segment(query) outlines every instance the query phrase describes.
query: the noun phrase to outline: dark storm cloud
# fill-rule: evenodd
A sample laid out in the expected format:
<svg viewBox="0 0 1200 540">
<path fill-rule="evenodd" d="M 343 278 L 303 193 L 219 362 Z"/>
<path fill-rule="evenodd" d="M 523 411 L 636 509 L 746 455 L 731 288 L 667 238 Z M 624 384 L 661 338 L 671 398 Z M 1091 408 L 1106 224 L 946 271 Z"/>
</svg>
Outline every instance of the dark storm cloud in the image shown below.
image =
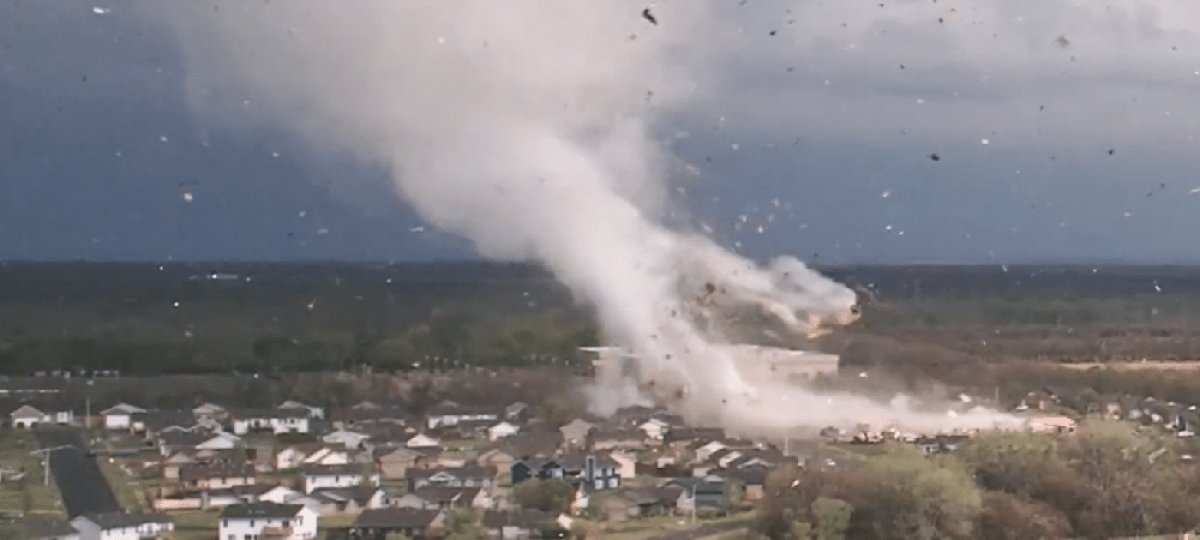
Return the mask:
<svg viewBox="0 0 1200 540">
<path fill-rule="evenodd" d="M 1195 260 L 1193 233 L 1200 225 L 1195 136 L 1200 85 L 1200 37 L 1185 25 L 1200 14 L 1183 2 L 964 1 L 908 2 L 806 2 L 763 0 L 719 3 L 723 24 L 680 56 L 700 73 L 693 96 L 659 125 L 664 135 L 686 130 L 692 137 L 674 141 L 677 151 L 703 171 L 687 191 L 695 219 L 712 225 L 729 244 L 758 257 L 786 251 L 819 261 L 1088 259 Z M 286 132 L 220 130 L 190 111 L 184 95 L 186 70 L 171 30 L 134 15 L 137 2 L 9 2 L 0 3 L 0 252 L 2 258 L 397 258 L 459 255 L 462 246 L 408 231 L 417 222 L 385 187 L 382 172 L 340 156 L 306 159 L 306 148 Z M 776 199 L 792 208 L 769 219 L 764 207 Z M 659 28 L 670 28 L 671 18 L 658 13 Z M 339 190 L 351 175 L 355 190 Z M 743 214 L 748 224 L 733 230 Z"/>
</svg>

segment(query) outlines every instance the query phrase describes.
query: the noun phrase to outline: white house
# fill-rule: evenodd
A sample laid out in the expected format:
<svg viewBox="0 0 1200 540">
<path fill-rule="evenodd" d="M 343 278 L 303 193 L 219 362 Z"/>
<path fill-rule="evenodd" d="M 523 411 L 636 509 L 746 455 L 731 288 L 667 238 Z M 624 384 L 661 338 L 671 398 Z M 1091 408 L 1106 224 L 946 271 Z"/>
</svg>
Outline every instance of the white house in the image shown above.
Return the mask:
<svg viewBox="0 0 1200 540">
<path fill-rule="evenodd" d="M 437 439 L 419 433 L 405 442 L 405 446 L 412 449 L 427 448 L 439 448 L 441 444 Z"/>
<path fill-rule="evenodd" d="M 310 433 L 309 412 L 304 409 L 289 408 L 247 411 L 239 411 L 234 414 L 233 427 L 233 433 L 243 435 L 253 431 L 269 431 L 274 434 L 295 433 Z"/>
<path fill-rule="evenodd" d="M 495 441 L 499 439 L 513 435 L 519 432 L 519 427 L 506 421 L 501 422 L 492 426 L 487 429 L 489 441 Z"/>
<path fill-rule="evenodd" d="M 431 429 L 455 427 L 461 422 L 484 421 L 495 421 L 500 419 L 500 411 L 492 408 L 484 407 L 465 407 L 453 402 L 444 402 L 431 408 L 427 415 L 427 427 Z"/>
<path fill-rule="evenodd" d="M 221 513 L 218 530 L 218 540 L 257 540 L 261 538 L 268 538 L 286 540 L 301 540 L 313 538 L 317 533 L 319 516 L 305 505 L 297 504 L 254 503 L 226 507 Z"/>
<path fill-rule="evenodd" d="M 277 408 L 280 409 L 295 409 L 307 411 L 309 418 L 318 419 L 323 419 L 325 416 L 323 407 L 311 406 L 297 401 L 289 400 L 280 404 Z"/>
<path fill-rule="evenodd" d="M 194 449 L 201 450 L 228 450 L 236 448 L 241 439 L 233 434 L 222 432 L 196 445 Z"/>
<path fill-rule="evenodd" d="M 357 486 L 367 482 L 375 486 L 380 486 L 380 478 L 377 472 L 369 475 L 364 475 L 364 464 L 348 464 L 346 465 L 307 465 L 302 468 L 304 479 L 305 493 L 312 493 L 315 489 L 326 488 L 343 488 Z"/>
<path fill-rule="evenodd" d="M 263 493 L 258 496 L 258 501 L 261 502 L 281 504 L 290 503 L 295 499 L 304 495 L 296 490 L 280 485 L 272 488 Z"/>
<path fill-rule="evenodd" d="M 323 442 L 331 444 L 342 444 L 348 449 L 358 449 L 364 441 L 370 437 L 366 434 L 354 431 L 339 429 L 322 437 Z"/>
<path fill-rule="evenodd" d="M 207 402 L 192 409 L 193 416 L 198 420 L 219 420 L 224 418 L 227 413 L 226 409 L 210 402 Z"/>
<path fill-rule="evenodd" d="M 638 425 L 638 429 L 642 430 L 648 438 L 660 441 L 663 440 L 665 434 L 669 428 L 669 425 L 665 422 L 656 418 L 652 418 Z"/>
<path fill-rule="evenodd" d="M 104 418 L 104 427 L 107 429 L 130 429 L 132 425 L 132 418 L 134 414 L 146 413 L 146 410 L 124 403 L 120 403 L 110 408 L 105 410 L 100 413 Z"/>
<path fill-rule="evenodd" d="M 72 519 L 71 523 L 79 533 L 80 540 L 135 540 L 154 537 L 173 530 L 173 523 L 164 516 L 153 514 L 115 512 L 117 513 L 84 514 Z"/>
<path fill-rule="evenodd" d="M 43 412 L 31 406 L 26 404 L 13 411 L 10 415 L 10 420 L 13 427 L 27 429 L 50 421 L 49 416 Z"/>
</svg>

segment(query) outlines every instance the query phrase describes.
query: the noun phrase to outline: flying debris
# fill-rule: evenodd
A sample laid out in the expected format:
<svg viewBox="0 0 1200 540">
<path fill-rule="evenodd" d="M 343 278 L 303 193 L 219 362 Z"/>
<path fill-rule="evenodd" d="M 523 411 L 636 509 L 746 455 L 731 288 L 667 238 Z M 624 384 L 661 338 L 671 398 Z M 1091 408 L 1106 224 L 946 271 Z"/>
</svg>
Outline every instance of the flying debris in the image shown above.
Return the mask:
<svg viewBox="0 0 1200 540">
<path fill-rule="evenodd" d="M 93 7 L 93 13 L 101 15 L 105 15 L 111 13 L 111 9 L 109 8 L 97 7 Z"/>
<path fill-rule="evenodd" d="M 649 7 L 644 8 L 641 14 L 644 19 L 654 25 L 657 25 L 658 23 L 657 19 L 651 11 Z"/>
</svg>

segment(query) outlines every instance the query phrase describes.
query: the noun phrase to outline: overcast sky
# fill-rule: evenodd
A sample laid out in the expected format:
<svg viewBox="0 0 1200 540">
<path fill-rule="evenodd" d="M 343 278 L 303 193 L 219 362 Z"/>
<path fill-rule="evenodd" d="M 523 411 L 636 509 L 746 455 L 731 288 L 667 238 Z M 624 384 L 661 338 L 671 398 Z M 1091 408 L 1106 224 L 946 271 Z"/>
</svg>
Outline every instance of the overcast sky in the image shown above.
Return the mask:
<svg viewBox="0 0 1200 540">
<path fill-rule="evenodd" d="M 731 0 L 717 3 L 720 21 L 715 32 L 697 37 L 680 56 L 697 81 L 686 101 L 657 122 L 662 138 L 700 173 L 684 183 L 680 203 L 721 242 L 757 259 L 787 253 L 815 263 L 888 262 L 1003 263 L 1038 261 L 1200 262 L 1200 142 L 1200 4 L 1177 1 L 954 0 L 872 1 Z M 196 117 L 186 103 L 183 56 L 170 29 L 134 15 L 136 1 L 97 0 L 93 3 L 1 0 L 0 13 L 0 259 L 417 259 L 470 257 L 464 243 L 433 233 L 388 188 L 381 172 L 346 155 L 308 159 L 292 134 L 280 131 L 223 131 Z M 337 188 L 350 178 L 357 187 L 350 198 Z"/>
</svg>

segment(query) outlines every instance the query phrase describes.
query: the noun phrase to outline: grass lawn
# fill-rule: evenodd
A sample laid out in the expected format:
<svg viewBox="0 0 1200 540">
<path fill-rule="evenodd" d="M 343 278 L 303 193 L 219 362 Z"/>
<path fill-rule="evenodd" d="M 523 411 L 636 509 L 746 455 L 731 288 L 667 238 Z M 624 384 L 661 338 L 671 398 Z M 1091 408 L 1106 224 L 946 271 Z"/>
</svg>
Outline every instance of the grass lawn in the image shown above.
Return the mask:
<svg viewBox="0 0 1200 540">
<path fill-rule="evenodd" d="M 62 513 L 61 502 L 52 478 L 47 486 L 44 475 L 44 466 L 41 456 L 30 452 L 38 448 L 36 441 L 32 433 L 22 430 L 0 429 L 0 466 L 8 467 L 25 473 L 23 480 L 4 479 L 0 484 L 0 512 L 22 512 L 27 515 L 57 515 Z"/>
<path fill-rule="evenodd" d="M 128 474 L 123 466 L 123 461 L 117 458 L 109 459 L 103 457 L 97 460 L 103 473 L 113 488 L 118 501 L 124 509 L 131 511 L 149 511 L 144 493 L 146 488 L 140 480 Z"/>
<path fill-rule="evenodd" d="M 585 523 L 589 526 L 604 532 L 599 536 L 607 540 L 641 540 L 677 530 L 692 528 L 690 517 L 685 516 L 658 516 L 645 518 L 633 519 L 617 523 L 603 523 L 585 520 L 577 520 Z M 747 524 L 753 519 L 753 512 L 745 512 L 719 518 L 709 519 L 697 519 L 696 526 L 719 525 L 727 524 L 732 527 Z"/>
<path fill-rule="evenodd" d="M 218 525 L 221 509 L 209 509 L 211 510 L 168 513 L 168 517 L 175 523 L 175 531 L 173 535 L 176 540 L 211 540 L 216 538 L 218 534 Z"/>
</svg>

